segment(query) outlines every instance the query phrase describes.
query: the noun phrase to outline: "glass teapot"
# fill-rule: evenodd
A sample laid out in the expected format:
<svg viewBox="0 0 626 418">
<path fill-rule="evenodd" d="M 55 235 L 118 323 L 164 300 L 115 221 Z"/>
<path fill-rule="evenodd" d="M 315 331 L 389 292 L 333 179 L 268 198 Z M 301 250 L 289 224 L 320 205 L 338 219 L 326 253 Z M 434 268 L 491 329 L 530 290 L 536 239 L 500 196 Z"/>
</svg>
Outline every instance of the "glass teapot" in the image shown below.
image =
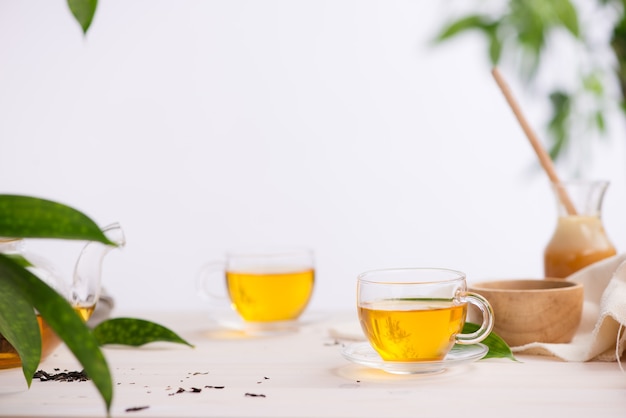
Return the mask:
<svg viewBox="0 0 626 418">
<path fill-rule="evenodd" d="M 74 267 L 73 277 L 71 281 L 63 280 L 49 261 L 39 255 L 29 252 L 27 248 L 27 239 L 0 239 L 0 253 L 18 255 L 27 260 L 31 265 L 28 269 L 62 296 L 66 298 L 83 320 L 87 321 L 93 312 L 100 297 L 102 261 L 111 250 L 125 245 L 125 236 L 120 224 L 114 223 L 102 229 L 107 238 L 118 246 L 116 247 L 96 242 L 89 242 L 82 248 Z M 39 325 L 42 338 L 42 361 L 61 343 L 59 339 L 41 317 L 37 315 Z M 0 369 L 19 367 L 21 362 L 17 353 L 4 337 L 0 334 Z"/>
</svg>

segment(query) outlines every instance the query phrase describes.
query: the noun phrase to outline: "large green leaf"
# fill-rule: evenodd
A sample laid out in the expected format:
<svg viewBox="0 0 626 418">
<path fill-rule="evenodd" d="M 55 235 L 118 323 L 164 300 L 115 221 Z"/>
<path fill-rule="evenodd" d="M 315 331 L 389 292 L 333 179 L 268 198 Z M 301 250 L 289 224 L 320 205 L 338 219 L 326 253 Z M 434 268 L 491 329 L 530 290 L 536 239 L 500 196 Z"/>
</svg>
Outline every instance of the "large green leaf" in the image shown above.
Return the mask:
<svg viewBox="0 0 626 418">
<path fill-rule="evenodd" d="M 153 342 L 162 341 L 183 344 L 193 347 L 192 345 L 167 328 L 151 321 L 133 318 L 115 318 L 104 321 L 95 327 L 93 331 L 96 338 L 101 345 L 112 344 L 139 346 Z"/>
<path fill-rule="evenodd" d="M 28 386 L 30 386 L 33 376 L 39 364 L 41 356 L 41 338 L 39 326 L 32 306 L 20 290 L 14 283 L 20 279 L 20 270 L 15 268 L 15 262 L 0 253 L 0 333 L 14 348 L 21 359 L 22 367 Z"/>
<path fill-rule="evenodd" d="M 97 6 L 97 0 L 68 0 L 67 2 L 70 9 L 73 15 L 82 28 L 84 34 L 86 34 L 92 22 Z"/>
<path fill-rule="evenodd" d="M 64 298 L 45 283 L 10 258 L 0 255 L 2 262 L 2 281 L 8 281 L 35 308 L 47 323 L 64 342 L 84 368 L 85 372 L 91 379 L 99 391 L 105 402 L 108 411 L 112 402 L 113 388 L 110 371 L 96 339 L 89 329 Z"/>
<path fill-rule="evenodd" d="M 20 254 L 7 254 L 3 254 L 3 255 L 11 259 L 16 263 L 25 268 L 32 267 L 34 267 L 34 265 Z"/>
<path fill-rule="evenodd" d="M 81 212 L 68 206 L 52 201 L 28 196 L 0 194 L 0 237 L 75 239 L 96 241 L 111 245 L 116 245 L 108 239 L 97 225 L 88 217 Z"/>
</svg>

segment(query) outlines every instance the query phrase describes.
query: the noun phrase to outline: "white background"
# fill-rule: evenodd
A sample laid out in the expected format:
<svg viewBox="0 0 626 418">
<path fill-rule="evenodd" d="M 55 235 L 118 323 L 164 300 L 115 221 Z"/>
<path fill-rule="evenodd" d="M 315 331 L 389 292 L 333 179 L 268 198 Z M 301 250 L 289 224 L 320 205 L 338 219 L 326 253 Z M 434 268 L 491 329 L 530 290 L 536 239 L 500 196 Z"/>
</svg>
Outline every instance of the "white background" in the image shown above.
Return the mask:
<svg viewBox="0 0 626 418">
<path fill-rule="evenodd" d="M 389 267 L 438 266 L 466 271 L 470 282 L 487 278 L 542 277 L 542 253 L 555 225 L 556 209 L 545 175 L 536 169 L 533 152 L 492 78 L 481 38 L 470 36 L 434 48 L 429 41 L 454 11 L 454 3 L 425 1 L 146 1 L 101 0 L 90 34 L 84 38 L 63 0 L 3 1 L 0 5 L 0 192 L 41 196 L 77 207 L 102 225 L 118 220 L 127 234 L 127 248 L 110 254 L 104 264 L 104 283 L 120 310 L 161 309 L 205 309 L 207 303 L 196 295 L 194 281 L 199 267 L 231 248 L 251 244 L 308 246 L 316 251 L 317 285 L 310 309 L 352 308 L 356 275 L 364 270 Z M 618 250 L 626 248 L 626 193 L 624 169 L 624 129 L 620 119 L 606 142 L 596 144 L 586 176 L 611 180 L 604 207 L 605 226 Z M 78 246 L 60 241 L 30 243 L 54 259 L 69 278 Z M 540 136 L 545 114 L 510 71 L 502 69 Z"/>
</svg>

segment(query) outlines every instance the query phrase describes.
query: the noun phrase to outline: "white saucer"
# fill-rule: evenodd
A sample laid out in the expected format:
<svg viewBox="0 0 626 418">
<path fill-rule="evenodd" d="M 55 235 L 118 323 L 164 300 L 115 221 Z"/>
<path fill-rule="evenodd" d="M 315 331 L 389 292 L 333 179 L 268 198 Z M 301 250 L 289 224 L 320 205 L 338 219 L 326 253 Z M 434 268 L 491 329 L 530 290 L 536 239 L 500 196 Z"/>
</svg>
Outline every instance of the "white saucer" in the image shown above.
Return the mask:
<svg viewBox="0 0 626 418">
<path fill-rule="evenodd" d="M 488 347 L 482 344 L 477 344 L 461 346 L 455 345 L 442 361 L 404 362 L 384 361 L 368 342 L 349 344 L 343 348 L 341 352 L 344 357 L 350 361 L 365 366 L 378 369 L 395 374 L 424 374 L 441 372 L 448 368 L 465 364 L 479 360 L 488 352 Z"/>
<path fill-rule="evenodd" d="M 216 325 L 221 328 L 233 331 L 243 332 L 245 334 L 253 336 L 259 336 L 289 333 L 297 332 L 303 327 L 320 321 L 327 316 L 323 314 L 314 312 L 304 314 L 299 318 L 295 320 L 264 322 L 253 322 L 245 321 L 233 313 L 223 313 L 212 318 Z"/>
</svg>

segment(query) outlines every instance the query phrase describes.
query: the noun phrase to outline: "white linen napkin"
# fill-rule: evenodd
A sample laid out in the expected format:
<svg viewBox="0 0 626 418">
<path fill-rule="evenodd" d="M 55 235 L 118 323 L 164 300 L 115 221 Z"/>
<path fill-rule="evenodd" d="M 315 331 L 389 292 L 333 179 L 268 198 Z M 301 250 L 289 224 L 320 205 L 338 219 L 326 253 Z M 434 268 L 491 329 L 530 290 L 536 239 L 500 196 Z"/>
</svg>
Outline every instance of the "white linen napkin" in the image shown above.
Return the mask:
<svg viewBox="0 0 626 418">
<path fill-rule="evenodd" d="M 536 342 L 510 348 L 516 353 L 547 355 L 552 355 L 566 361 L 581 362 L 593 360 L 602 361 L 616 361 L 623 355 L 626 338 L 626 333 L 622 329 L 626 324 L 626 254 L 620 254 L 593 264 L 567 277 L 565 280 L 582 283 L 584 288 L 584 303 L 581 323 L 574 337 L 570 343 L 540 343 Z"/>
</svg>

